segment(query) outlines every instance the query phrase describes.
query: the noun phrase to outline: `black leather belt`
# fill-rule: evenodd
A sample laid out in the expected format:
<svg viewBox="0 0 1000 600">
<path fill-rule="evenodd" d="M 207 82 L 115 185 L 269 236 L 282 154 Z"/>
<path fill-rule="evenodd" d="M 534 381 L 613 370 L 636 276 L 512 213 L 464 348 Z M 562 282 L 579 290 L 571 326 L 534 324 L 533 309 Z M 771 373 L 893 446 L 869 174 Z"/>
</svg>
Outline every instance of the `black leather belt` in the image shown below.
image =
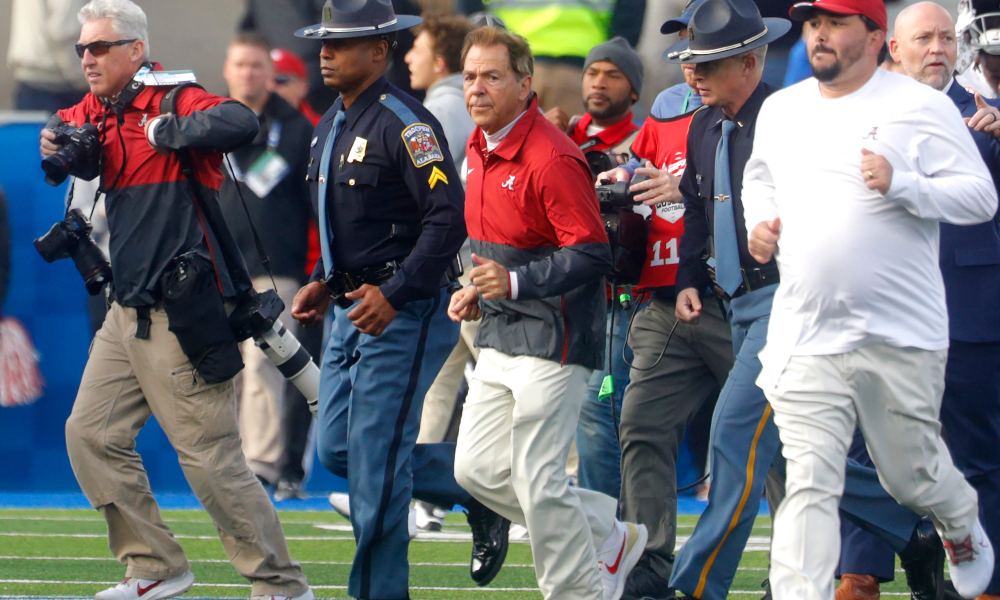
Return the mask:
<svg viewBox="0 0 1000 600">
<path fill-rule="evenodd" d="M 713 282 L 713 290 L 715 294 L 724 300 L 728 301 L 745 294 L 754 291 L 779 283 L 779 272 L 775 263 L 771 263 L 750 269 L 741 268 L 741 273 L 743 277 L 743 282 L 734 294 L 730 295 L 723 290 L 720 286 Z"/>
<path fill-rule="evenodd" d="M 331 294 L 335 303 L 342 308 L 347 308 L 354 304 L 352 300 L 346 298 L 345 294 L 355 291 L 364 285 L 378 286 L 390 280 L 400 267 L 399 262 L 392 261 L 380 265 L 372 266 L 350 271 L 334 271 L 323 281 Z"/>
</svg>

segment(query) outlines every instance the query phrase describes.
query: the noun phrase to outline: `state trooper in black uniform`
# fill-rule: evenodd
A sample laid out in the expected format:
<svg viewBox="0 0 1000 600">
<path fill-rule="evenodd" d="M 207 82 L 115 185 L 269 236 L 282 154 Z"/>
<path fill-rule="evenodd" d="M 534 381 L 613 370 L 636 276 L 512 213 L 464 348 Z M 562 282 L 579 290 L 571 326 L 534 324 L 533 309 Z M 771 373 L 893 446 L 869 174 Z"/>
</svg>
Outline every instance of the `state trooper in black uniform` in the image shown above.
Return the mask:
<svg viewBox="0 0 1000 600">
<path fill-rule="evenodd" d="M 502 519 L 472 499 L 453 479 L 454 443 L 416 444 L 422 398 L 459 337 L 459 327 L 446 316 L 448 272 L 466 236 L 463 212 L 463 190 L 439 123 L 420 103 L 385 81 L 396 32 L 419 24 L 422 18 L 394 14 L 389 0 L 327 0 L 320 24 L 297 31 L 299 37 L 324 41 L 320 57 L 323 81 L 341 95 L 315 129 L 307 178 L 319 218 L 322 255 L 310 283 L 297 293 L 291 314 L 305 325 L 321 323 L 332 296 L 334 302 L 332 330 L 322 359 L 318 424 L 319 458 L 326 468 L 349 481 L 350 509 L 357 545 L 347 593 L 357 598 L 408 599 L 407 514 L 411 497 L 449 508 L 457 503 L 467 508 L 474 536 L 471 576 L 482 586 L 497 573 L 507 552 Z"/>
</svg>

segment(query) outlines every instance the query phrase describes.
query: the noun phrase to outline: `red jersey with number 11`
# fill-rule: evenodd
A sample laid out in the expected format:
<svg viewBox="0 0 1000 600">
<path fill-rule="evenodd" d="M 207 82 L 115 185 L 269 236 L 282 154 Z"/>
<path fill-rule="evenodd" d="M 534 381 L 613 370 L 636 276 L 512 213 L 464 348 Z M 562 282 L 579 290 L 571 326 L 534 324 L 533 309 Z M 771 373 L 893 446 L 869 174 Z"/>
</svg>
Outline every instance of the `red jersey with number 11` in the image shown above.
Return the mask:
<svg viewBox="0 0 1000 600">
<path fill-rule="evenodd" d="M 675 285 L 679 258 L 679 243 L 683 228 L 684 205 L 680 204 L 662 203 L 654 208 L 650 221 L 646 260 L 637 289 L 643 290 Z M 688 132 L 693 116 L 697 110 L 689 113 L 667 119 L 659 119 L 652 116 L 647 117 L 631 147 L 633 154 L 644 161 L 649 160 L 659 169 L 666 170 L 679 179 L 686 166 L 687 142 Z"/>
</svg>

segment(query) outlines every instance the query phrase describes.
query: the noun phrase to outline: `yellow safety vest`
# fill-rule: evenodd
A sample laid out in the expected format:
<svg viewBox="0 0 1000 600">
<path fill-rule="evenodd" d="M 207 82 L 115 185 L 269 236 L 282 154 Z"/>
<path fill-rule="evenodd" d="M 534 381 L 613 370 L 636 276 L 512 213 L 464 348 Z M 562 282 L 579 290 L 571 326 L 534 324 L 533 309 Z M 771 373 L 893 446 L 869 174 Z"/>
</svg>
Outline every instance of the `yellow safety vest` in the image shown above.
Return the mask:
<svg viewBox="0 0 1000 600">
<path fill-rule="evenodd" d="M 593 47 L 608 40 L 614 0 L 483 0 L 488 11 L 503 20 L 509 29 L 522 36 L 528 41 L 534 56 L 568 56 L 585 57 Z"/>
</svg>

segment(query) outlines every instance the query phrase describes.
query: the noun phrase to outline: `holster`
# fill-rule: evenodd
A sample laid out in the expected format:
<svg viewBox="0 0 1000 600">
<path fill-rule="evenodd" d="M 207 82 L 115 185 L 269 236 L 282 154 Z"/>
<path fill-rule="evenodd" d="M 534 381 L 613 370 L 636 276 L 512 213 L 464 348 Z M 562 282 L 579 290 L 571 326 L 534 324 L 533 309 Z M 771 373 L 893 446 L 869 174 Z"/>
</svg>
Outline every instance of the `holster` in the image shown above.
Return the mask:
<svg viewBox="0 0 1000 600">
<path fill-rule="evenodd" d="M 227 314 L 211 263 L 193 252 L 188 252 L 173 259 L 160 280 L 160 284 L 164 308 L 168 318 L 168 329 L 175 334 L 182 349 L 204 381 L 210 384 L 226 381 L 235 376 L 244 366 L 236 339 L 229 324 Z"/>
</svg>

